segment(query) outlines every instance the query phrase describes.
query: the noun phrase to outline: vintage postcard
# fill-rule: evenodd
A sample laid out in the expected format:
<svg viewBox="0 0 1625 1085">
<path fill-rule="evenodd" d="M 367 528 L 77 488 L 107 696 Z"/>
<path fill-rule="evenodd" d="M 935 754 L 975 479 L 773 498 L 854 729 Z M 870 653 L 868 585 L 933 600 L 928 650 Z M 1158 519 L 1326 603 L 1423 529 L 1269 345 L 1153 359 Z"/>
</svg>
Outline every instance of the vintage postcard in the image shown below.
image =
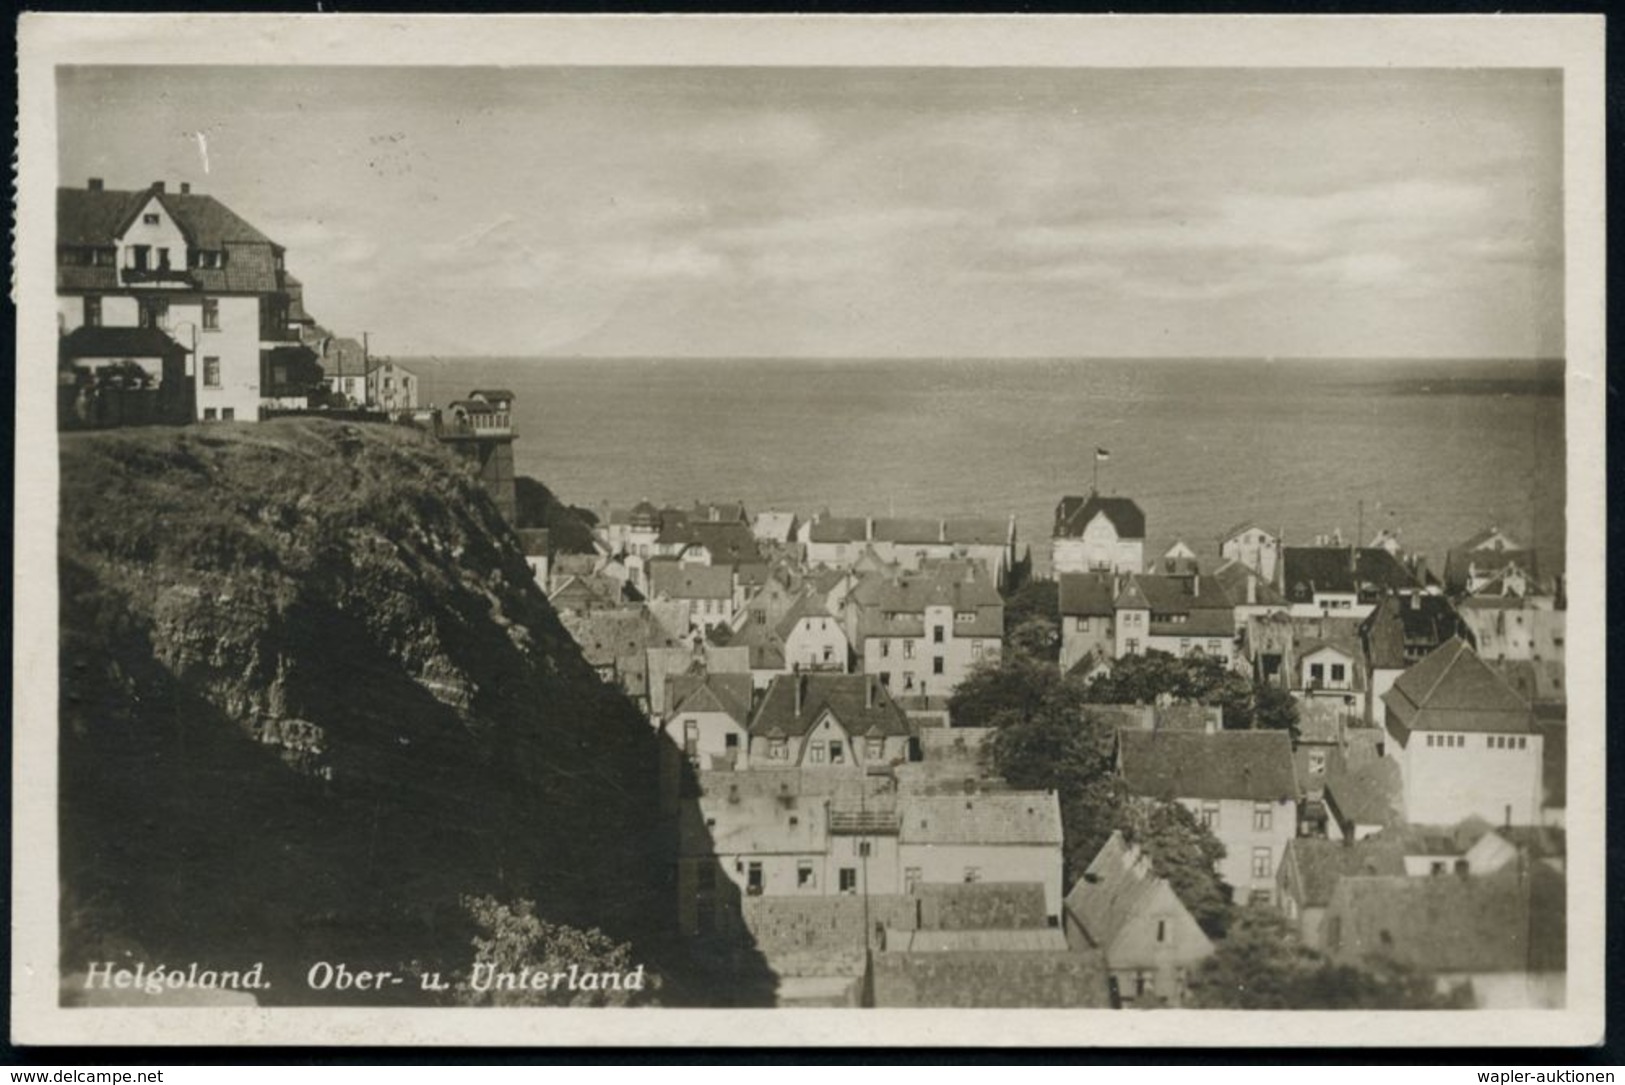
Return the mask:
<svg viewBox="0 0 1625 1085">
<path fill-rule="evenodd" d="M 1582 1045 L 1601 1040 L 1603 997 L 1603 21 L 1599 18 L 36 16 L 23 17 L 14 295 L 18 298 L 13 1041 L 20 1044 Z"/>
</svg>

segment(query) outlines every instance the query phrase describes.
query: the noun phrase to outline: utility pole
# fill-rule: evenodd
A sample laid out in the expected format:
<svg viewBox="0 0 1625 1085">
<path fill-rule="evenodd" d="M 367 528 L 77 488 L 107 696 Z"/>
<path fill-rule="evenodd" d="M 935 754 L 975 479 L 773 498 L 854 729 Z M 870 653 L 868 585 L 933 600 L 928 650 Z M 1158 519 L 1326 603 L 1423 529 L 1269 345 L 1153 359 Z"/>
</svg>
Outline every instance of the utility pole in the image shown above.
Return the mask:
<svg viewBox="0 0 1625 1085">
<path fill-rule="evenodd" d="M 372 404 L 371 383 L 369 378 L 370 362 L 370 345 L 369 332 L 363 330 L 363 406 L 370 408 Z"/>
</svg>

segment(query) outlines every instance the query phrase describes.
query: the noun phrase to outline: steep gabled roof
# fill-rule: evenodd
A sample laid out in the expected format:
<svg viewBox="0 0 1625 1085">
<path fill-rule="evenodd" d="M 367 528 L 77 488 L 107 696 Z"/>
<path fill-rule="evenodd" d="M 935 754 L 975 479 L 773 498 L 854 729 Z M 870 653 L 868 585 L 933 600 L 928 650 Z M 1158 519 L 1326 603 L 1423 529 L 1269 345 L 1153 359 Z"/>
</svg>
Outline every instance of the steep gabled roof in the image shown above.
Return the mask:
<svg viewBox="0 0 1625 1085">
<path fill-rule="evenodd" d="M 752 680 L 749 674 L 730 674 L 704 673 L 673 676 L 669 680 L 669 692 L 667 698 L 668 716 L 684 712 L 720 712 L 726 714 L 743 728 L 748 724 L 752 700 Z"/>
<path fill-rule="evenodd" d="M 1408 730 L 1492 733 L 1529 733 L 1534 729 L 1531 708 L 1459 637 L 1453 637 L 1399 677 L 1382 697 L 1390 713 Z"/>
<path fill-rule="evenodd" d="M 1063 616 L 1096 616 L 1111 617 L 1114 612 L 1114 578 L 1110 573 L 1093 572 L 1089 573 L 1062 573 L 1058 579 L 1059 613 Z"/>
<path fill-rule="evenodd" d="M 1093 945 L 1105 950 L 1109 962 L 1118 939 L 1137 920 L 1172 919 L 1182 927 L 1175 939 L 1182 946 L 1181 960 L 1191 960 L 1211 952 L 1211 944 L 1167 882 L 1153 873 L 1150 859 L 1136 846 L 1129 844 L 1120 832 L 1113 832 L 1066 898 L 1065 905 Z"/>
<path fill-rule="evenodd" d="M 1284 731 L 1232 731 L 1209 734 L 1181 731 L 1122 731 L 1118 733 L 1121 775 L 1131 793 L 1156 799 L 1240 799 L 1259 802 L 1295 801 L 1298 791 L 1290 735 Z"/>
<path fill-rule="evenodd" d="M 894 702 L 885 688 L 873 674 L 786 674 L 773 679 L 750 725 L 751 734 L 757 736 L 798 736 L 806 734 L 826 709 L 831 711 L 844 729 L 854 737 L 911 735 L 914 729 L 906 714 Z M 799 681 L 802 689 L 799 712 L 796 705 L 796 686 Z"/>
<path fill-rule="evenodd" d="M 1413 575 L 1389 550 L 1378 548 L 1320 547 L 1288 547 L 1282 549 L 1282 583 L 1289 599 L 1307 598 L 1313 592 L 1354 593 L 1364 588 L 1380 591 L 1397 591 L 1421 587 Z"/>
<path fill-rule="evenodd" d="M 1402 669 L 1408 666 L 1407 646 L 1413 653 L 1423 647 L 1430 651 L 1465 629 L 1455 610 L 1444 596 L 1415 593 L 1385 596 L 1361 623 L 1360 636 L 1371 667 L 1379 669 Z"/>
<path fill-rule="evenodd" d="M 1291 870 L 1295 869 L 1301 895 L 1300 908 L 1323 907 L 1329 904 L 1338 880 L 1346 876 L 1401 876 L 1405 874 L 1405 849 L 1398 841 L 1374 838 L 1353 842 L 1306 837 L 1298 837 L 1288 842 L 1282 862 Z"/>
<path fill-rule="evenodd" d="M 1112 525 L 1120 539 L 1145 539 L 1145 519 L 1143 511 L 1133 500 L 1123 497 L 1107 497 L 1092 492 L 1088 497 L 1074 496 L 1063 497 L 1057 508 L 1053 535 L 1057 537 L 1079 537 L 1096 516 L 1103 514 Z"/>
<path fill-rule="evenodd" d="M 678 600 L 719 599 L 731 599 L 733 587 L 732 569 L 727 566 L 703 566 L 671 561 L 649 562 L 648 570 L 651 597 L 665 597 Z"/>
</svg>

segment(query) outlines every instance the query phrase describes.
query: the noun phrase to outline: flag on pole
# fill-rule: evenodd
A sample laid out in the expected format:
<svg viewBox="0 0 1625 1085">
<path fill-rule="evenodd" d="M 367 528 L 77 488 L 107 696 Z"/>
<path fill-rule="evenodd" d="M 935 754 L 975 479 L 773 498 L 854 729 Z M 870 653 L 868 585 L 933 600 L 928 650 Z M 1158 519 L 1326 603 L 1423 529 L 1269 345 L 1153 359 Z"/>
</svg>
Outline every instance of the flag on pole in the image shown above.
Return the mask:
<svg viewBox="0 0 1625 1085">
<path fill-rule="evenodd" d="M 1095 462 L 1104 462 L 1109 461 L 1110 457 L 1109 451 L 1103 448 L 1097 446 L 1095 453 Z"/>
</svg>

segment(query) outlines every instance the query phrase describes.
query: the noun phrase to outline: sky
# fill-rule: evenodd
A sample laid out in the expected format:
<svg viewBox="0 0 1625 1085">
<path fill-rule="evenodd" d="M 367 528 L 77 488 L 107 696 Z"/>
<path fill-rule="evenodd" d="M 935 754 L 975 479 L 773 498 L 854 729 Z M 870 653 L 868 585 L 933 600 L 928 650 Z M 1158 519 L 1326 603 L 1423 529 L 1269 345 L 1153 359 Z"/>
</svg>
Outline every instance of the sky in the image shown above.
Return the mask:
<svg viewBox="0 0 1625 1085">
<path fill-rule="evenodd" d="M 59 183 L 137 189 L 160 179 L 214 195 L 284 246 L 312 314 L 340 335 L 368 331 L 379 353 L 507 356 L 1186 357 L 1462 358 L 1559 357 L 1564 352 L 1561 74 L 1536 70 L 103 67 L 58 70 Z"/>
</svg>

